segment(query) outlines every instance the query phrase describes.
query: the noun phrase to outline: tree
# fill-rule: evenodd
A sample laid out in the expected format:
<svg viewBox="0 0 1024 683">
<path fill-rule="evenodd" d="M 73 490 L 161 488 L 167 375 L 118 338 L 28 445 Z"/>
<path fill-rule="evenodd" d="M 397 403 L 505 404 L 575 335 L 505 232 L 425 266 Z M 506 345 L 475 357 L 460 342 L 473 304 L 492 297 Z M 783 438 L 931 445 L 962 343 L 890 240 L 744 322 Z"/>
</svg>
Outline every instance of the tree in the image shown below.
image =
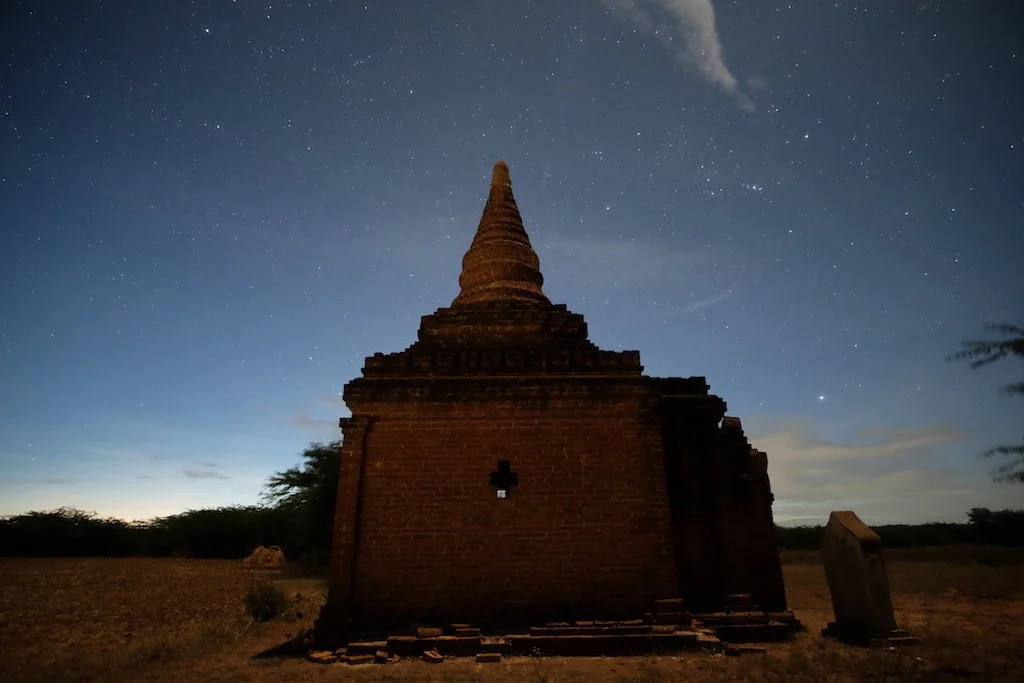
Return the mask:
<svg viewBox="0 0 1024 683">
<path fill-rule="evenodd" d="M 1008 339 L 998 340 L 980 340 L 963 342 L 964 349 L 948 357 L 948 360 L 970 360 L 973 369 L 995 362 L 1012 354 L 1024 359 L 1024 328 L 1006 324 L 988 323 L 986 327 L 995 331 L 1014 336 Z M 990 448 L 981 455 L 987 457 L 994 455 L 1009 457 L 1010 461 L 997 469 L 995 479 L 999 481 L 1014 481 L 1024 483 L 1024 443 L 1010 445 L 1002 445 Z M 1003 391 L 1009 394 L 1024 394 L 1024 382 L 1015 382 L 1004 386 Z"/>
<path fill-rule="evenodd" d="M 340 468 L 340 456 L 341 440 L 327 444 L 311 443 L 302 454 L 303 462 L 297 466 L 270 476 L 264 490 L 263 497 L 266 502 L 278 508 L 292 513 L 296 522 L 296 529 L 309 555 L 322 560 L 327 558 L 331 547 L 333 522 Z"/>
</svg>

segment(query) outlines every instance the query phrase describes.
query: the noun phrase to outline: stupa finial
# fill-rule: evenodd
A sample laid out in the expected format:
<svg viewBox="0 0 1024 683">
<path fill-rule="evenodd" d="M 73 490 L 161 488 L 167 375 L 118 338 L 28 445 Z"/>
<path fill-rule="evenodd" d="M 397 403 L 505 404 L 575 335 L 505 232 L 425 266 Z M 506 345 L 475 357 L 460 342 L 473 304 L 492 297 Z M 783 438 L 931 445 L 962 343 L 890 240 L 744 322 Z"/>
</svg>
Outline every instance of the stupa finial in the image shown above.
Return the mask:
<svg viewBox="0 0 1024 683">
<path fill-rule="evenodd" d="M 513 195 L 508 167 L 504 161 L 498 161 L 494 166 L 489 195 L 474 239 L 463 259 L 463 266 L 459 281 L 461 291 L 452 304 L 453 308 L 501 301 L 540 304 L 551 304 L 542 291 L 543 278 L 539 266 L 539 259 L 529 240 Z"/>
</svg>

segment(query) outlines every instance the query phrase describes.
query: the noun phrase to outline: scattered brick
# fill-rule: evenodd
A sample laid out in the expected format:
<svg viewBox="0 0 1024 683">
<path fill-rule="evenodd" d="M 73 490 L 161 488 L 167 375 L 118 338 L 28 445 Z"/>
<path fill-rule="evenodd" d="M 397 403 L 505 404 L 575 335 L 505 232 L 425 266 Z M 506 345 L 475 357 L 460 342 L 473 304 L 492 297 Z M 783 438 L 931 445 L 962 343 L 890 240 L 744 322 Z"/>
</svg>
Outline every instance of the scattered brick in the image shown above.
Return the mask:
<svg viewBox="0 0 1024 683">
<path fill-rule="evenodd" d="M 502 657 L 500 653 L 494 652 L 477 653 L 474 660 L 479 663 L 494 663 L 502 661 Z"/>
</svg>

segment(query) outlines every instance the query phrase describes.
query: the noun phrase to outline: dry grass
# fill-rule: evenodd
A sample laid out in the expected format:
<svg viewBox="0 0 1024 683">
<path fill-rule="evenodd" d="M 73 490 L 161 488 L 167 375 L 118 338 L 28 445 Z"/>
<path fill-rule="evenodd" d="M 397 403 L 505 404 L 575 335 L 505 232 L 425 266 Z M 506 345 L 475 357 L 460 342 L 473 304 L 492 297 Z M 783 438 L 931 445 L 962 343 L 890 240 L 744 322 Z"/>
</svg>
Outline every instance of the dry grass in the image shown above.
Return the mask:
<svg viewBox="0 0 1024 683">
<path fill-rule="evenodd" d="M 922 640 L 921 646 L 894 651 L 851 648 L 819 637 L 819 629 L 833 616 L 823 571 L 814 553 L 786 553 L 783 560 L 791 606 L 809 629 L 789 643 L 769 645 L 767 654 L 726 657 L 700 652 L 671 657 L 511 659 L 489 666 L 458 658 L 435 665 L 410 660 L 387 665 L 314 665 L 297 658 L 260 656 L 311 624 L 324 585 L 316 580 L 283 580 L 292 597 L 296 591 L 304 597 L 291 608 L 290 618 L 243 628 L 241 598 L 246 582 L 237 562 L 182 560 L 0 560 L 0 681 L 71 680 L 248 681 L 597 681 L 936 681 L 947 680 L 1024 681 L 1024 552 L 947 549 L 943 551 L 886 552 L 898 622 Z"/>
<path fill-rule="evenodd" d="M 22 559 L 0 558 L 0 681 L 69 680 L 109 679 L 132 675 L 157 663 L 193 658 L 242 640 L 254 628 L 245 613 L 242 598 L 249 578 L 237 561 L 135 558 L 121 559 Z M 319 590 L 306 589 L 307 601 L 320 602 Z M 302 618 L 308 617 L 314 606 L 307 604 Z M 296 604 L 290 616 L 304 608 Z"/>
</svg>

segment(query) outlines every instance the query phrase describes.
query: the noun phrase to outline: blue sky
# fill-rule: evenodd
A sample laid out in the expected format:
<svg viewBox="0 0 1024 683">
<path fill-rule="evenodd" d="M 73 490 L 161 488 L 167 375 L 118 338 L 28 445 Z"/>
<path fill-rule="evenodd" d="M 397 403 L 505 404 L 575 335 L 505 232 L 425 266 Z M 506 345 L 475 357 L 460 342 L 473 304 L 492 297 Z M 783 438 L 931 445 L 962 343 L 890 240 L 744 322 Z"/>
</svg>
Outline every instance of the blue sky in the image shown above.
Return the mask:
<svg viewBox="0 0 1024 683">
<path fill-rule="evenodd" d="M 608 349 L 639 349 L 646 373 L 657 376 L 704 375 L 768 457 L 778 522 L 823 522 L 831 509 L 855 509 L 868 523 L 958 521 L 971 506 L 1021 507 L 1022 487 L 990 481 L 995 462 L 977 459 L 985 447 L 1022 438 L 1020 399 L 998 393 L 1024 369 L 1016 358 L 978 370 L 944 360 L 966 339 L 983 338 L 985 321 L 1023 323 L 1024 299 L 1018 259 L 1024 251 L 1023 11 L 1013 3 L 716 2 L 685 0 L 478 3 L 456 0 L 439 7 L 410 2 L 279 4 L 5 3 L 0 141 L 0 515 L 67 505 L 133 520 L 203 507 L 255 503 L 269 474 L 293 466 L 309 442 L 337 439 L 341 389 L 369 354 L 402 350 L 415 340 L 419 319 L 454 299 L 461 259 L 474 234 L 495 160 L 508 160 L 517 201 L 542 266 L 548 298 L 586 316 L 593 342 Z"/>
</svg>

